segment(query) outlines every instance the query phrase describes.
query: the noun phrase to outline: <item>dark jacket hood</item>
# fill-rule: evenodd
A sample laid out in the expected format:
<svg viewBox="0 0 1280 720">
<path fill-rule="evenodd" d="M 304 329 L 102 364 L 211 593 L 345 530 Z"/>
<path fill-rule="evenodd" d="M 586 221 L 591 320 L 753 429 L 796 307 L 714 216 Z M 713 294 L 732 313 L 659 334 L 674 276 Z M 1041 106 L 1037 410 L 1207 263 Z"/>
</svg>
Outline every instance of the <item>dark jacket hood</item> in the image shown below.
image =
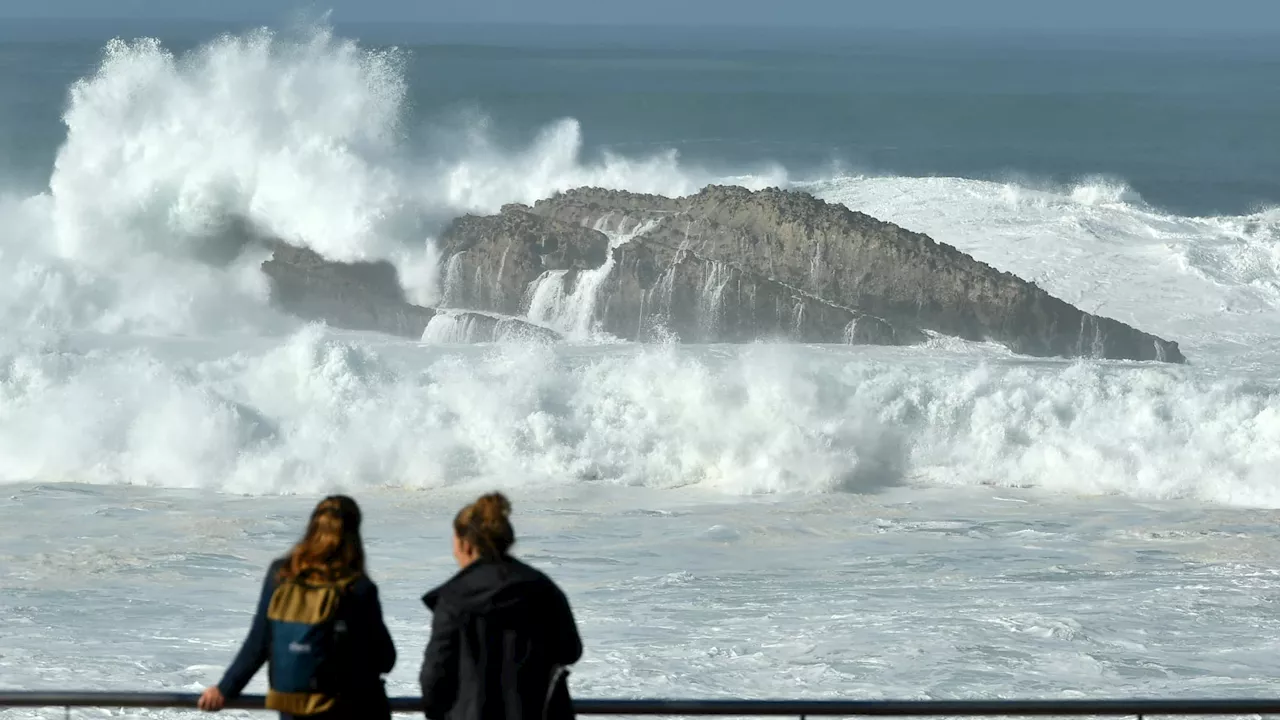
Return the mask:
<svg viewBox="0 0 1280 720">
<path fill-rule="evenodd" d="M 447 597 L 451 605 L 467 612 L 492 614 L 518 611 L 522 606 L 539 602 L 552 587 L 550 579 L 541 572 L 512 557 L 507 557 L 495 560 L 479 560 L 460 570 L 446 582 L 425 594 L 422 599 L 425 605 L 434 612 L 441 599 Z"/>
</svg>

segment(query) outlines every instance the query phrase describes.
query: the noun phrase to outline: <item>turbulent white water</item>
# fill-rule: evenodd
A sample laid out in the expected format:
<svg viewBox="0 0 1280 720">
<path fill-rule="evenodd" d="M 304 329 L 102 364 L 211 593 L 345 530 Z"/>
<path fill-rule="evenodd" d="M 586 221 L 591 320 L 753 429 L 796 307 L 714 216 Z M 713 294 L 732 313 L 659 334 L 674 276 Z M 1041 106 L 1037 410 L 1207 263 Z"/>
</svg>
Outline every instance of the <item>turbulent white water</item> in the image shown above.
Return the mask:
<svg viewBox="0 0 1280 720">
<path fill-rule="evenodd" d="M 817 195 L 951 243 L 998 268 L 1015 273 L 1089 312 L 1114 317 L 1161 336 L 1177 340 L 1194 363 L 1236 370 L 1255 369 L 1272 378 L 1280 345 L 1280 210 L 1271 210 L 1247 216 L 1198 218 L 1173 216 L 1150 209 L 1128 189 L 1100 182 L 1057 191 L 951 178 L 873 178 L 857 177 L 800 184 Z"/>
<path fill-rule="evenodd" d="M 184 341 L 105 350 L 66 340 L 61 347 L 18 350 L 6 358 L 0 421 L 0 472 L 9 481 L 61 480 L 219 489 L 258 494 L 382 486 L 436 488 L 471 479 L 498 479 L 505 484 L 590 482 L 663 488 L 698 485 L 734 494 L 855 491 L 902 484 L 1036 486 L 1077 494 L 1118 493 L 1148 498 L 1192 498 L 1216 503 L 1280 507 L 1273 469 L 1280 458 L 1280 400 L 1273 389 L 1256 381 L 1176 368 L 1007 360 L 963 353 L 757 345 L 739 349 L 611 346 L 578 349 L 516 344 L 441 351 L 414 344 L 332 337 L 312 327 L 279 344 L 264 340 L 225 355 L 225 341 Z"/>
<path fill-rule="evenodd" d="M 213 333 L 278 330 L 281 324 L 263 316 L 265 286 L 256 266 L 263 258 L 238 255 L 227 224 L 241 218 L 266 233 L 307 246 L 334 260 L 387 259 L 396 262 L 412 298 L 426 303 L 439 295 L 437 266 L 428 241 L 436 223 L 465 211 L 494 211 L 507 202 L 532 202 L 559 190 L 588 185 L 677 194 L 695 191 L 712 176 L 680 168 L 673 153 L 638 160 L 612 156 L 593 163 L 582 161 L 580 129 L 572 119 L 550 126 L 529 149 L 505 152 L 476 132 L 450 143 L 450 154 L 420 155 L 402 141 L 406 105 L 402 58 L 393 51 L 368 51 L 321 28 L 298 42 L 265 32 L 216 40 L 188 57 L 176 58 L 154 41 L 110 42 L 98 72 L 73 86 L 66 114 L 67 138 L 56 158 L 47 195 L 0 202 L 7 223 L 0 248 L 6 265 L 17 269 L 0 307 L 9 326 L 29 324 L 106 332 Z M 784 181 L 781 176 L 741 179 L 756 188 Z"/>
<path fill-rule="evenodd" d="M 595 317 L 602 284 L 613 269 L 614 255 L 610 253 L 599 267 L 579 273 L 570 280 L 566 271 L 559 270 L 546 272 L 530 289 L 527 316 L 530 320 L 555 328 L 570 339 L 579 342 L 606 341 L 614 339 L 596 327 Z M 656 222 L 637 223 L 624 218 L 613 219 L 607 216 L 596 223 L 594 229 L 603 233 L 609 238 L 609 249 L 612 250 L 627 244 L 650 229 Z"/>
<path fill-rule="evenodd" d="M 48 193 L 0 200 L 0 484 L 0 687 L 198 688 L 216 679 L 242 633 L 262 565 L 290 541 L 318 493 L 347 489 L 367 503 L 371 554 L 402 656 L 391 689 L 410 694 L 428 617 L 414 598 L 447 575 L 446 519 L 467 494 L 497 486 L 514 494 L 526 555 L 566 580 L 590 647 L 574 682 L 578 694 L 938 696 L 1265 693 L 1276 674 L 1274 508 L 1280 508 L 1280 344 L 1280 217 L 1273 211 L 1246 217 L 1174 218 L 1103 182 L 1056 190 L 947 178 L 842 177 L 792 183 L 783 172 L 724 179 L 682 165 L 674 154 L 584 160 L 575 122 L 556 123 L 527 149 L 499 149 L 476 130 L 435 155 L 406 145 L 403 61 L 395 52 L 369 52 L 320 30 L 298 42 L 263 33 L 222 39 L 178 59 L 153 42 L 111 43 L 99 71 L 73 88 Z M 390 258 L 415 299 L 436 299 L 449 288 L 429 240 L 439 220 L 586 184 L 683 195 L 711 181 L 795 186 L 951 243 L 1083 307 L 1180 342 L 1192 366 L 1027 360 L 987 346 L 940 340 L 922 348 L 598 344 L 589 318 L 603 267 L 569 287 L 550 276 L 533 291 L 529 316 L 585 342 L 556 347 L 518 341 L 456 348 L 475 335 L 465 319 L 442 314 L 418 344 L 309 326 L 268 310 L 260 257 L 232 242 L 237 217 L 335 259 Z M 610 228 L 619 244 L 643 228 Z"/>
</svg>

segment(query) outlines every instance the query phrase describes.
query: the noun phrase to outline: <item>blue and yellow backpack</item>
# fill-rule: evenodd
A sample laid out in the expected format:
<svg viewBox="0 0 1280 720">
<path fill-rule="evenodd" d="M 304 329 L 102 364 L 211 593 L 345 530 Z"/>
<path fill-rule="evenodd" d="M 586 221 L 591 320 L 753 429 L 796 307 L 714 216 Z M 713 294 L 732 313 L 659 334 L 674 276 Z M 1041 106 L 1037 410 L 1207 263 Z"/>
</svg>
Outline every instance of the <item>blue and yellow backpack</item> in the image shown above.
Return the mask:
<svg viewBox="0 0 1280 720">
<path fill-rule="evenodd" d="M 270 630 L 269 690 L 265 701 L 268 709 L 300 716 L 316 715 L 332 709 L 337 701 L 337 693 L 344 675 L 344 647 L 347 628 L 336 612 L 343 594 L 355 578 L 350 577 L 338 581 L 318 582 L 296 578 L 282 581 L 272 594 L 267 614 Z"/>
</svg>

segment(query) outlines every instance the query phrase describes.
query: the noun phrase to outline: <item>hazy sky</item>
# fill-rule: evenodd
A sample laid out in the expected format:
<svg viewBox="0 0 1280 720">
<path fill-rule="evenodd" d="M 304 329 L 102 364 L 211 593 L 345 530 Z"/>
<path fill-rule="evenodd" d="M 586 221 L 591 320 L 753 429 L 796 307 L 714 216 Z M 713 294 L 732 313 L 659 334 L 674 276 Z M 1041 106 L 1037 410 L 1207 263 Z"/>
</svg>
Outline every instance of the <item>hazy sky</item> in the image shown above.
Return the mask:
<svg viewBox="0 0 1280 720">
<path fill-rule="evenodd" d="M 332 9 L 334 21 L 465 22 L 686 25 L 762 25 L 920 28 L 1109 30 L 1116 29 L 1280 31 L 1280 0 L 321 0 L 312 3 L 289 0 L 0 0 L 0 17 L 108 18 L 189 17 L 273 23 L 284 21 L 302 11 L 313 14 Z"/>
</svg>

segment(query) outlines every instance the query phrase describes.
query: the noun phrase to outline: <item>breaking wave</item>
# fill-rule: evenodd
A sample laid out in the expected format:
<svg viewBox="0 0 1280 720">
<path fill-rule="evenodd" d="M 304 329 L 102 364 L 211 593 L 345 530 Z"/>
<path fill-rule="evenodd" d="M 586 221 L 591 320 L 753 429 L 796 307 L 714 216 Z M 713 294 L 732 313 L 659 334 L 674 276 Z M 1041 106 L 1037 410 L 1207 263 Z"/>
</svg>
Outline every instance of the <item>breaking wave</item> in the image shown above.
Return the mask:
<svg viewBox="0 0 1280 720">
<path fill-rule="evenodd" d="M 396 263 L 410 297 L 425 304 L 437 298 L 439 270 L 430 246 L 431 233 L 445 220 L 460 213 L 495 211 L 508 202 L 530 202 L 570 187 L 592 185 L 673 194 L 692 193 L 713 177 L 680 164 L 674 152 L 635 158 L 607 154 L 594 159 L 583 158 L 581 130 L 572 118 L 553 123 L 528 148 L 500 148 L 485 135 L 483 123 L 465 128 L 438 154 L 426 154 L 407 142 L 404 55 L 396 50 L 369 50 L 318 27 L 294 39 L 266 30 L 218 39 L 186 55 L 177 57 L 155 40 L 111 41 L 96 72 L 73 85 L 64 117 L 68 133 L 54 163 L 48 194 L 0 203 L 6 224 L 0 247 L 8 266 L 18 268 L 18 285 L 0 298 L 8 325 L 37 324 L 110 332 L 184 333 L 271 331 L 281 325 L 262 321 L 266 288 L 256 267 L 263 257 L 245 249 L 248 237 L 275 236 L 339 261 L 385 259 Z M 780 172 L 740 180 L 756 187 L 786 183 Z"/>
<path fill-rule="evenodd" d="M 478 123 L 427 150 L 409 143 L 404 56 L 397 50 L 369 50 L 319 27 L 294 37 L 263 31 L 219 38 L 180 57 L 153 40 L 110 42 L 97 71 L 72 87 L 65 115 L 68 135 L 53 164 L 48 193 L 0 199 L 0 324 L 0 481 L 131 483 L 265 493 L 373 486 L 432 487 L 469 482 L 598 482 L 667 488 L 697 486 L 737 493 L 868 491 L 907 483 L 1028 487 L 1279 507 L 1280 400 L 1274 386 L 1223 366 L 1273 378 L 1280 303 L 1280 219 L 1274 211 L 1232 218 L 1178 218 L 1152 209 L 1120 182 L 1092 180 L 1073 188 L 1044 188 L 952 178 L 836 177 L 799 183 L 780 169 L 727 179 L 684 164 L 676 154 L 585 156 L 576 120 L 554 122 L 527 148 L 501 148 Z M 335 335 L 270 311 L 254 234 L 271 234 L 338 260 L 387 259 L 396 264 L 411 298 L 425 304 L 441 296 L 442 267 L 430 244 L 439 223 L 462 212 L 486 212 L 584 184 L 683 196 L 713 181 L 798 187 L 953 244 L 1083 307 L 1177 340 L 1201 368 L 1154 368 L 1115 363 L 1020 362 L 998 351 L 942 340 L 912 350 L 756 345 L 733 348 L 646 346 L 551 347 L 517 340 L 479 348 L 436 348 Z M 533 293 L 532 319 L 573 335 L 585 330 L 583 292 L 549 276 Z M 499 321 L 443 312 L 427 329 L 428 344 L 508 337 Z"/>
<path fill-rule="evenodd" d="M 572 348 L 519 344 L 440 350 L 393 342 L 378 348 L 308 327 L 281 344 L 205 360 L 172 357 L 163 346 L 125 350 L 14 349 L 0 362 L 0 480 L 42 479 L 210 488 L 255 494 L 380 486 L 435 488 L 472 482 L 530 483 L 592 482 L 666 488 L 693 486 L 733 493 L 866 492 L 907 484 L 1038 487 L 1075 494 L 1111 494 L 1280 507 L 1273 469 L 1280 460 L 1280 389 L 1257 382 L 1201 377 L 1186 368 L 1051 362 L 1021 362 L 889 349 L 754 345 L 738 349 L 669 346 Z"/>
</svg>

